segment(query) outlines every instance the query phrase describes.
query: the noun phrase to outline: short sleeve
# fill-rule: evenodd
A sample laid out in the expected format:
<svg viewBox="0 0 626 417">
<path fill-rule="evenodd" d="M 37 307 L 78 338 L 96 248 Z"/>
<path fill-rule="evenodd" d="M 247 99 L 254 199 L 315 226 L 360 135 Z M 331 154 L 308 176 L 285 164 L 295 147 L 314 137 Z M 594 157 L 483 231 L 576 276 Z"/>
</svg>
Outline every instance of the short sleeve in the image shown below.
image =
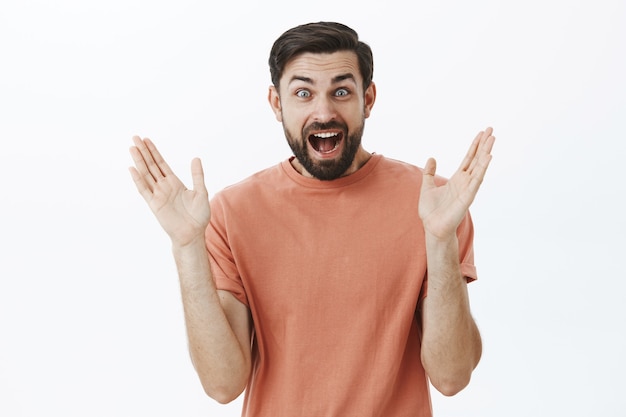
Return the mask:
<svg viewBox="0 0 626 417">
<path fill-rule="evenodd" d="M 231 250 L 226 225 L 227 221 L 223 202 L 219 193 L 211 200 L 211 219 L 205 234 L 206 245 L 208 250 L 211 270 L 217 289 L 231 292 L 237 299 L 245 305 L 249 306 L 247 295 Z"/>
<path fill-rule="evenodd" d="M 461 273 L 468 283 L 475 281 L 477 278 L 477 271 L 474 262 L 474 254 L 473 243 L 474 231 L 473 224 L 469 210 L 457 229 L 457 238 L 459 246 L 459 257 Z M 419 303 L 427 296 L 428 284 L 428 274 L 424 278 L 419 296 Z"/>
</svg>

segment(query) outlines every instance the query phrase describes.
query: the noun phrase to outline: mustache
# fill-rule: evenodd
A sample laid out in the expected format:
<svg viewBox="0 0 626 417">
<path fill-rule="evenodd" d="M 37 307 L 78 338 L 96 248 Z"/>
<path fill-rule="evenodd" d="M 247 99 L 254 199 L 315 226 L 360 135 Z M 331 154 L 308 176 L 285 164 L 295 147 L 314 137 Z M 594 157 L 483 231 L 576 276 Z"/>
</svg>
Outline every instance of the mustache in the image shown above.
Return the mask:
<svg viewBox="0 0 626 417">
<path fill-rule="evenodd" d="M 304 129 L 305 132 L 308 132 L 312 130 L 321 130 L 338 129 L 342 130 L 347 131 L 347 126 L 343 123 L 342 123 L 335 121 L 332 121 L 324 123 L 315 122 L 311 124 Z"/>
</svg>

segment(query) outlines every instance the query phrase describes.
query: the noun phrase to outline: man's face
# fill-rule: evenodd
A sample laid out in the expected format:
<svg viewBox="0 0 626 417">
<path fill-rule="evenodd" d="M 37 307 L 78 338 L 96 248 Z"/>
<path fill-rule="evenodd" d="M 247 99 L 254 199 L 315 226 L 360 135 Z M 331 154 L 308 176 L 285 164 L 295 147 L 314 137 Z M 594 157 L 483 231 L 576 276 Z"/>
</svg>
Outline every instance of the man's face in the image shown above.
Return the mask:
<svg viewBox="0 0 626 417">
<path fill-rule="evenodd" d="M 280 82 L 280 92 L 274 86 L 270 87 L 269 99 L 278 121 L 282 122 L 287 140 L 299 164 L 304 170 L 303 174 L 323 180 L 331 180 L 355 172 L 370 156 L 361 146 L 361 138 L 364 126 L 364 121 L 369 115 L 375 99 L 375 87 L 373 82 L 364 93 L 356 53 L 348 51 L 341 51 L 330 54 L 305 53 L 291 60 L 286 66 Z"/>
</svg>

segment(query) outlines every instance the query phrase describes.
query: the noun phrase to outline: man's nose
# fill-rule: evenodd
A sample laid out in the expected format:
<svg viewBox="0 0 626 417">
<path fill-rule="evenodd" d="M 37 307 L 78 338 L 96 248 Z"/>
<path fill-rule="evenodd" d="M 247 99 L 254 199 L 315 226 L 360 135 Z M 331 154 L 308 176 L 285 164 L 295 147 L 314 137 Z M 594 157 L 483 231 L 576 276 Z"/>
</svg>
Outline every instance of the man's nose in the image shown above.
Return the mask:
<svg viewBox="0 0 626 417">
<path fill-rule="evenodd" d="M 322 123 L 331 121 L 336 118 L 336 110 L 335 105 L 331 97 L 323 96 L 318 96 L 315 101 L 315 104 L 313 117 L 316 122 L 320 122 Z"/>
</svg>

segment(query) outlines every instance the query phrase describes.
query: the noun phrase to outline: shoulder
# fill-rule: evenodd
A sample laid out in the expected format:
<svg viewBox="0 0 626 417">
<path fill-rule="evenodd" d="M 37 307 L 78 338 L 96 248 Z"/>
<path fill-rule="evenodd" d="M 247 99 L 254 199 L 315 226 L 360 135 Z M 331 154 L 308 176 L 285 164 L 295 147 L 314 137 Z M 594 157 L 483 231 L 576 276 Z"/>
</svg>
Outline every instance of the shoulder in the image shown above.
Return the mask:
<svg viewBox="0 0 626 417">
<path fill-rule="evenodd" d="M 211 204 L 212 208 L 221 209 L 218 207 L 232 209 L 236 206 L 242 210 L 248 210 L 253 208 L 262 204 L 271 204 L 281 192 L 280 191 L 290 186 L 290 182 L 284 172 L 282 162 L 275 165 L 257 172 L 238 182 L 226 187 L 214 194 L 211 200 Z"/>
<path fill-rule="evenodd" d="M 379 166 L 381 170 L 397 172 L 397 173 L 409 175 L 421 175 L 422 169 L 417 166 L 404 161 L 384 156 L 382 156 L 380 161 Z"/>
<path fill-rule="evenodd" d="M 423 168 L 401 160 L 382 156 L 377 168 L 377 174 L 390 180 L 394 180 L 399 183 L 409 183 L 415 185 L 421 186 L 423 175 Z M 437 175 L 436 174 L 435 180 L 438 185 L 444 184 L 447 180 L 447 178 Z"/>
</svg>

